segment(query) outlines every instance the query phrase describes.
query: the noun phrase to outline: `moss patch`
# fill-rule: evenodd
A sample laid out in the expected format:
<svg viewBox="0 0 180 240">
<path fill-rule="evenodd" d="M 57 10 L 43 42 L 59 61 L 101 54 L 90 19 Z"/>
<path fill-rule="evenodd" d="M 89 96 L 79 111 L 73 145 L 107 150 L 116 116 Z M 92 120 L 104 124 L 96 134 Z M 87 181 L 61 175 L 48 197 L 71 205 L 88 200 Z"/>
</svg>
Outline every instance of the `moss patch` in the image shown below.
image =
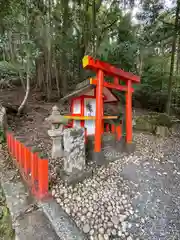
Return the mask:
<svg viewBox="0 0 180 240">
<path fill-rule="evenodd" d="M 13 240 L 15 239 L 14 235 L 14 231 L 12 227 L 12 223 L 11 218 L 9 211 L 9 210 L 6 205 L 5 198 L 2 190 L 0 185 L 0 239 L 3 240 Z"/>
<path fill-rule="evenodd" d="M 140 116 L 135 119 L 136 125 L 135 124 L 135 129 L 143 131 L 147 131 L 152 133 L 156 133 L 157 127 L 160 126 L 170 129 L 172 128 L 175 123 L 179 122 L 179 120 L 164 113 L 151 113 L 151 114 Z"/>
</svg>

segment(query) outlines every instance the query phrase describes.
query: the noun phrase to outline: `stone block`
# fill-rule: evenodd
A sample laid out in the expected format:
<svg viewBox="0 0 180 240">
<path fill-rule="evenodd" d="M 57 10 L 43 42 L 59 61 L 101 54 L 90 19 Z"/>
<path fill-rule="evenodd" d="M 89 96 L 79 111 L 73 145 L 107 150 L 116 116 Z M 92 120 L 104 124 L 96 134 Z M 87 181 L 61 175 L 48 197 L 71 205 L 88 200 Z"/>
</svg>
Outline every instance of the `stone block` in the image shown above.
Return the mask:
<svg viewBox="0 0 180 240">
<path fill-rule="evenodd" d="M 169 129 L 167 128 L 169 127 L 161 126 L 157 126 L 156 131 L 156 135 L 162 137 L 168 137 L 170 133 Z"/>
<path fill-rule="evenodd" d="M 2 106 L 0 104 L 0 126 L 2 130 L 2 131 L 6 131 L 5 130 L 7 127 L 7 122 L 6 109 Z"/>
<path fill-rule="evenodd" d="M 82 171 L 85 167 L 85 129 L 83 128 L 67 128 L 69 129 L 65 129 L 63 133 L 64 153 L 65 158 L 64 159 L 64 171 L 67 173 L 65 174 L 70 174 L 77 170 Z"/>
</svg>

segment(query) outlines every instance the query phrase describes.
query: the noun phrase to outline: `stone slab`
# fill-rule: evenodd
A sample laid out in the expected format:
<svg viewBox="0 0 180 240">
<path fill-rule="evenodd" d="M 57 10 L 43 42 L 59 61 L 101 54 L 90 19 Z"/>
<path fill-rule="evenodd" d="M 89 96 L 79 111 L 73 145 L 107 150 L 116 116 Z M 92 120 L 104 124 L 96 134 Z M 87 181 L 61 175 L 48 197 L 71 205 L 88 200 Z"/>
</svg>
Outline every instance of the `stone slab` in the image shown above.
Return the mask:
<svg viewBox="0 0 180 240">
<path fill-rule="evenodd" d="M 50 199 L 43 202 L 40 202 L 39 205 L 41 207 L 56 231 L 61 240 L 87 240 L 86 236 L 81 232 L 80 231 L 75 224 L 62 209 L 57 203 L 54 199 Z"/>
<path fill-rule="evenodd" d="M 74 170 L 76 170 L 83 171 L 85 167 L 85 129 L 83 128 L 69 128 L 64 130 L 63 138 L 64 146 L 64 157 L 65 155 L 64 162 L 64 170 L 66 173 L 67 174 L 73 174 Z"/>
<path fill-rule="evenodd" d="M 34 211 L 36 212 L 31 212 L 31 213 L 24 216 L 16 222 L 19 224 L 19 227 L 16 227 L 16 240 L 58 240 L 60 239 L 58 235 L 56 233 L 51 224 L 42 211 Z"/>
</svg>

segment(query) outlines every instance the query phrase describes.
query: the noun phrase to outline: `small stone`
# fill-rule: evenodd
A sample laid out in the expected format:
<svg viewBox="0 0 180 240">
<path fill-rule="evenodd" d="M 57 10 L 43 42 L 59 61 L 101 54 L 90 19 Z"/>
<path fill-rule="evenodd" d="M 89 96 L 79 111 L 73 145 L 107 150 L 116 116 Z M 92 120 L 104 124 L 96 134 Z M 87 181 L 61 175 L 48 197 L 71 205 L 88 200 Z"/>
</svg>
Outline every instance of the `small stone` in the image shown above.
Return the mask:
<svg viewBox="0 0 180 240">
<path fill-rule="evenodd" d="M 120 219 L 119 217 L 120 222 L 124 222 L 126 220 L 127 216 L 125 215 L 120 215 Z"/>
<path fill-rule="evenodd" d="M 120 231 L 118 231 L 118 236 L 121 237 L 122 236 L 122 232 Z"/>
<path fill-rule="evenodd" d="M 95 193 L 93 195 L 93 200 L 96 201 L 98 200 L 98 195 L 99 194 Z"/>
<path fill-rule="evenodd" d="M 96 225 L 94 225 L 94 229 L 97 229 L 99 227 Z"/>
<path fill-rule="evenodd" d="M 89 200 L 92 200 L 93 199 L 91 195 L 89 196 Z"/>
<path fill-rule="evenodd" d="M 104 240 L 103 236 L 100 234 L 98 234 L 98 240 Z"/>
<path fill-rule="evenodd" d="M 81 202 L 81 197 L 79 196 L 77 196 L 76 199 L 78 202 Z"/>
<path fill-rule="evenodd" d="M 126 232 L 127 224 L 127 222 L 122 222 L 122 228 L 123 232 Z"/>
<path fill-rule="evenodd" d="M 128 227 L 129 229 L 133 226 L 132 225 L 131 223 L 128 223 Z"/>
<path fill-rule="evenodd" d="M 116 236 L 117 232 L 116 234 L 116 229 L 113 229 L 112 231 L 112 235 L 115 236 Z"/>
<path fill-rule="evenodd" d="M 130 236 L 126 239 L 129 240 L 133 240 L 131 236 Z"/>
<path fill-rule="evenodd" d="M 96 205 L 98 204 L 94 205 L 94 209 L 95 211 L 98 210 L 98 205 Z"/>
<path fill-rule="evenodd" d="M 145 221 L 142 217 L 141 219 L 141 223 L 143 223 L 144 225 Z"/>
<path fill-rule="evenodd" d="M 53 189 L 52 192 L 52 196 L 54 197 L 56 193 L 55 189 Z"/>
<path fill-rule="evenodd" d="M 88 210 L 86 207 L 82 209 L 82 213 L 85 214 L 89 211 Z"/>
<path fill-rule="evenodd" d="M 85 224 L 83 227 L 83 232 L 85 233 L 89 233 L 90 229 L 90 228 L 89 224 Z"/>
<path fill-rule="evenodd" d="M 118 217 L 114 216 L 112 216 L 111 221 L 112 221 L 114 225 L 118 225 L 119 224 L 119 220 Z"/>
<path fill-rule="evenodd" d="M 108 206 L 107 210 L 110 212 L 112 211 L 112 206 Z"/>
<path fill-rule="evenodd" d="M 109 228 L 113 227 L 113 223 L 112 222 L 108 222 L 107 225 Z"/>
<path fill-rule="evenodd" d="M 61 199 L 59 198 L 56 199 L 56 200 L 59 205 L 61 203 Z"/>
<path fill-rule="evenodd" d="M 90 218 L 92 215 L 92 213 L 90 212 L 87 213 L 87 218 Z"/>
<path fill-rule="evenodd" d="M 60 197 L 60 195 L 61 194 L 57 193 L 53 196 L 56 198 Z"/>
<path fill-rule="evenodd" d="M 104 229 L 108 228 L 107 227 L 107 223 L 104 222 L 103 225 Z"/>
<path fill-rule="evenodd" d="M 133 210 L 129 210 L 129 212 L 132 216 L 134 213 L 134 211 Z"/>
<path fill-rule="evenodd" d="M 91 229 L 89 233 L 90 236 L 93 236 L 95 231 L 93 230 L 95 229 Z"/>
<path fill-rule="evenodd" d="M 81 222 L 84 222 L 85 220 L 85 216 L 84 215 L 80 217 L 82 218 L 80 218 Z"/>
<path fill-rule="evenodd" d="M 66 213 L 69 215 L 71 211 L 70 208 L 66 207 L 68 208 L 65 208 Z"/>
<path fill-rule="evenodd" d="M 99 233 L 102 234 L 104 234 L 104 228 L 102 227 L 99 228 Z"/>
<path fill-rule="evenodd" d="M 125 205 L 127 204 L 127 200 L 123 200 L 122 202 L 124 206 Z"/>
<path fill-rule="evenodd" d="M 104 234 L 104 240 L 109 240 L 109 238 L 108 234 Z"/>
<path fill-rule="evenodd" d="M 122 236 L 123 240 L 125 238 L 125 234 L 122 234 L 121 238 Z"/>
<path fill-rule="evenodd" d="M 89 211 L 92 212 L 93 212 L 93 208 L 91 207 L 89 207 Z"/>
<path fill-rule="evenodd" d="M 117 229 L 118 229 L 118 225 L 114 225 L 114 228 Z"/>
<path fill-rule="evenodd" d="M 77 216 L 80 218 L 81 217 L 81 213 L 79 212 L 77 212 Z"/>
<path fill-rule="evenodd" d="M 64 198 L 64 202 L 66 205 L 69 201 L 70 200 L 66 198 L 65 200 Z"/>
</svg>

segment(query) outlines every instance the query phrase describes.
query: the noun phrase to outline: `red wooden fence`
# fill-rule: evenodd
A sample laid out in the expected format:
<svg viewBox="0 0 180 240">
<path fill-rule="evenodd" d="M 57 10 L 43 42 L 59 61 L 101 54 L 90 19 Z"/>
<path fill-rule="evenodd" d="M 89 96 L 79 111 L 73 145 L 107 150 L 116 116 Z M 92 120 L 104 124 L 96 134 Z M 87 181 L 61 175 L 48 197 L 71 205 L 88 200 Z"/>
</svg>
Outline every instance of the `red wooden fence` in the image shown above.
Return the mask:
<svg viewBox="0 0 180 240">
<path fill-rule="evenodd" d="M 24 139 L 19 137 L 15 137 L 12 132 L 8 131 L 7 130 L 6 135 L 8 150 L 13 159 L 14 163 L 19 170 L 23 178 L 28 185 L 32 193 L 36 198 L 40 199 L 44 198 L 48 196 L 48 159 L 41 156 L 37 149 L 33 148 L 33 146 L 29 145 L 25 145 L 24 140 L 23 142 Z"/>
</svg>

